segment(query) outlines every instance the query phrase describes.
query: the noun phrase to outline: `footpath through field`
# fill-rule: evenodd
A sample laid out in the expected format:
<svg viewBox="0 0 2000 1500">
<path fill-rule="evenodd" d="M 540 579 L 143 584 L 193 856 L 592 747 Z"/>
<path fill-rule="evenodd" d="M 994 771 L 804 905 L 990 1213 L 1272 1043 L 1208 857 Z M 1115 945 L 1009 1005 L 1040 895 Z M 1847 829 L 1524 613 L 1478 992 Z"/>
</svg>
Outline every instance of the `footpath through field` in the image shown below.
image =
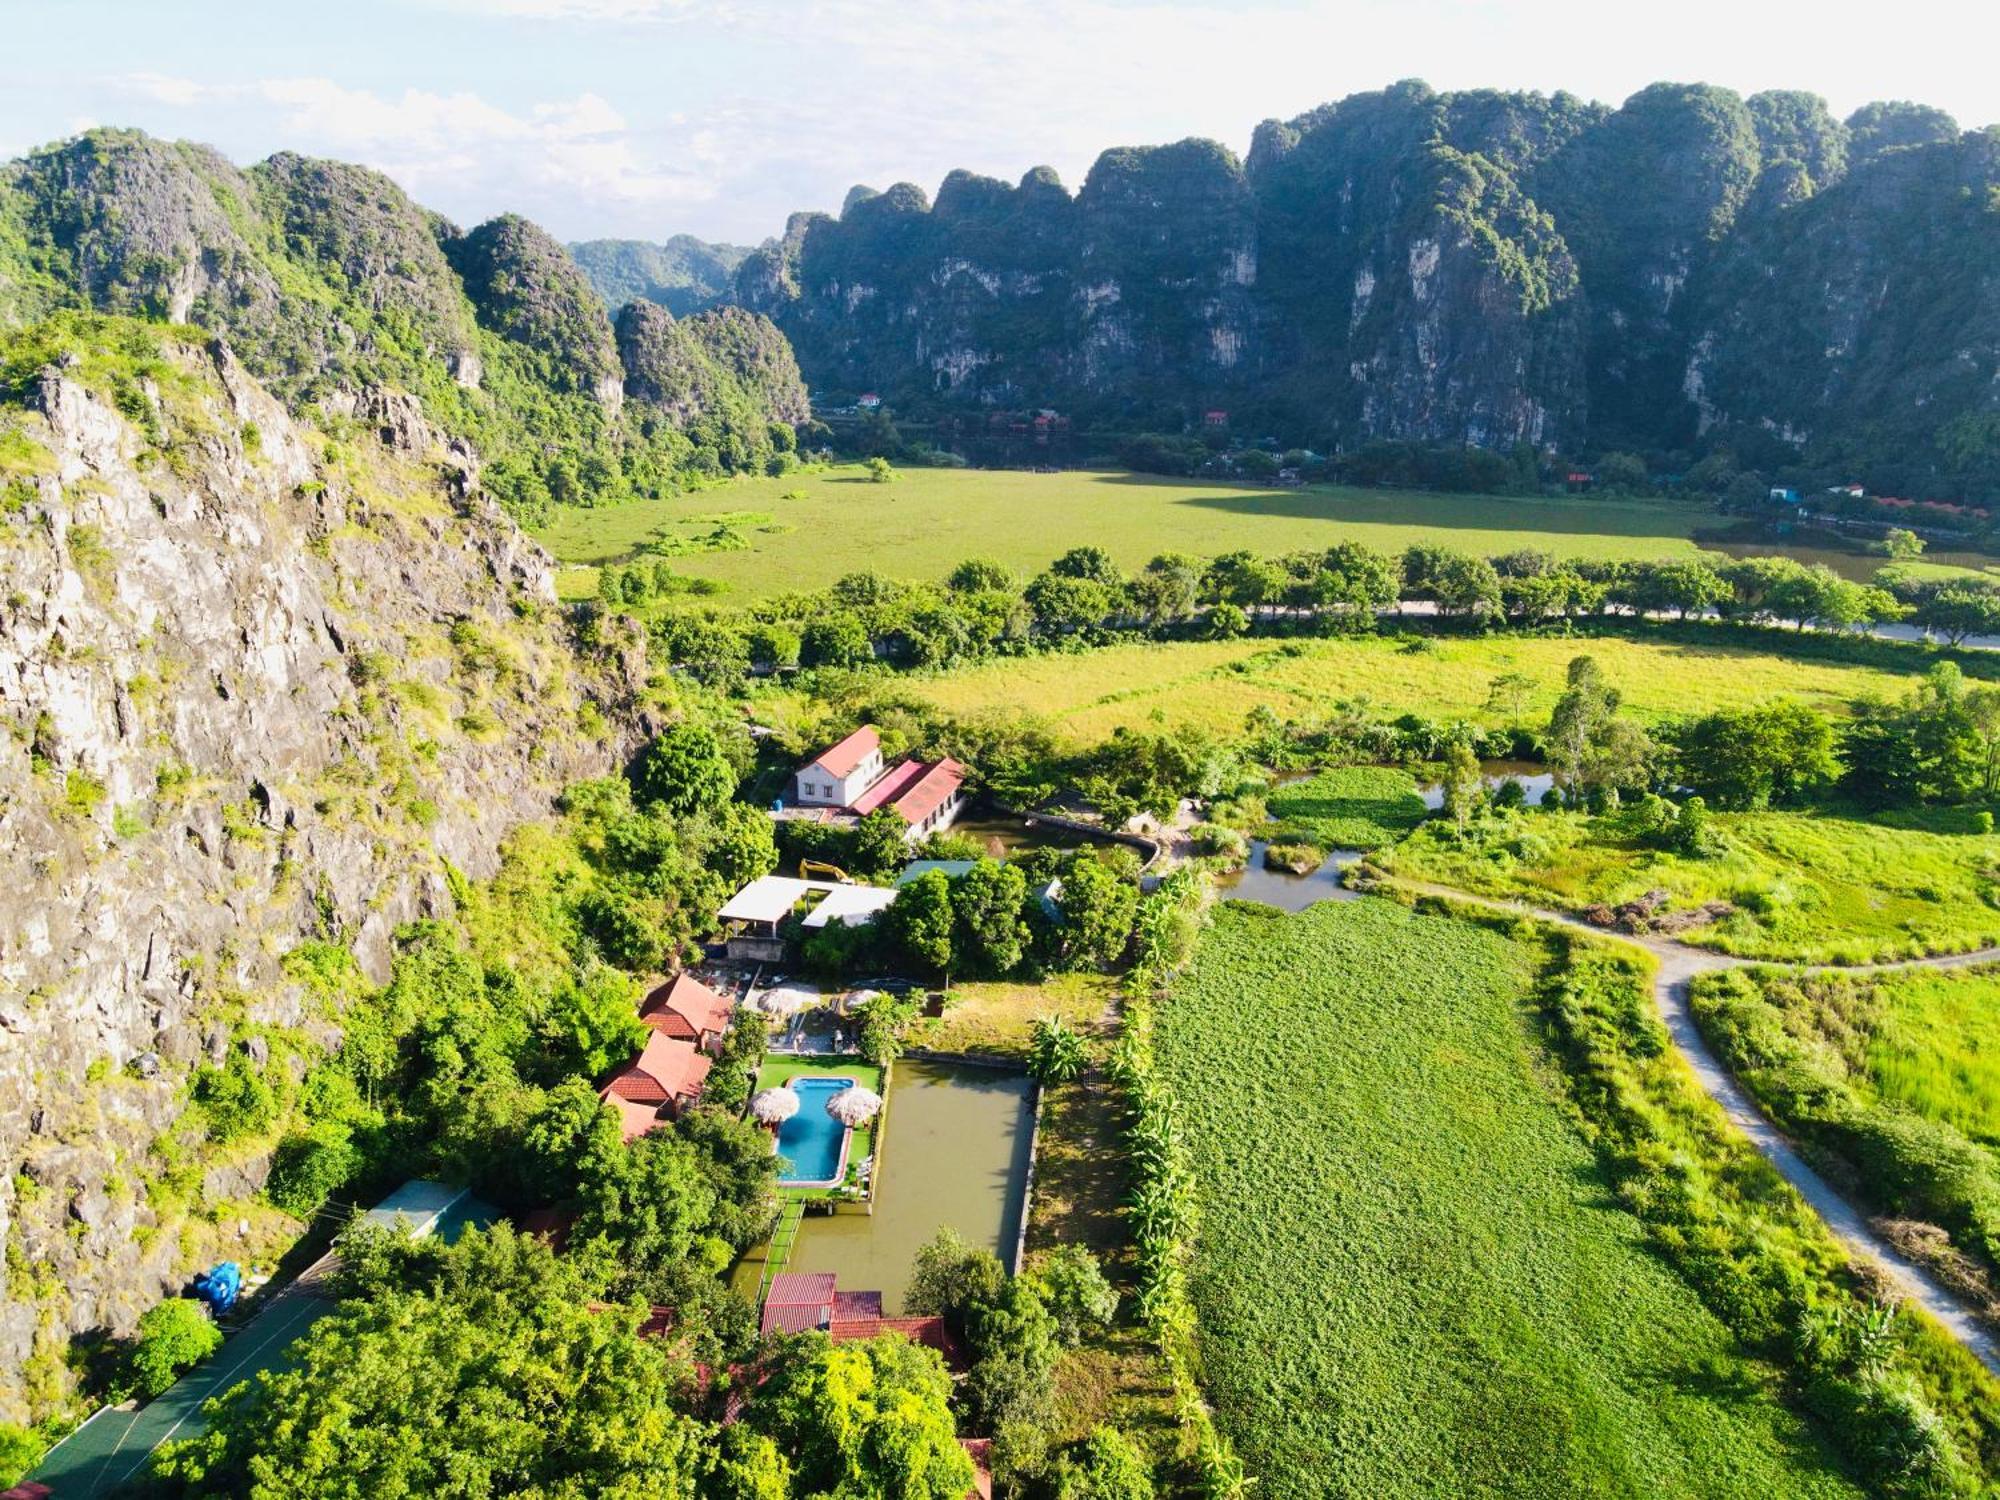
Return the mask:
<svg viewBox="0 0 2000 1500">
<path fill-rule="evenodd" d="M 1707 1044 L 1697 1025 L 1689 1001 L 1690 982 L 1699 974 L 1737 967 L 1795 967 L 1811 972 L 1881 973 L 1907 969 L 1950 969 L 2000 959 L 2000 947 L 1952 955 L 1860 965 L 1787 965 L 1717 953 L 1665 938 L 1624 934 L 1597 927 L 1571 914 L 1477 895 L 1439 884 L 1395 879 L 1399 888 L 1505 913 L 1532 918 L 1644 949 L 1657 961 L 1653 990 L 1656 1007 L 1676 1048 L 1700 1084 L 1731 1121 L 1814 1210 L 1849 1251 L 1874 1262 L 1903 1295 L 1945 1327 L 1994 1374 L 2000 1377 L 2000 1339 L 1967 1304 L 1892 1245 L 1800 1155 L 1795 1146 L 1765 1115 Z"/>
</svg>

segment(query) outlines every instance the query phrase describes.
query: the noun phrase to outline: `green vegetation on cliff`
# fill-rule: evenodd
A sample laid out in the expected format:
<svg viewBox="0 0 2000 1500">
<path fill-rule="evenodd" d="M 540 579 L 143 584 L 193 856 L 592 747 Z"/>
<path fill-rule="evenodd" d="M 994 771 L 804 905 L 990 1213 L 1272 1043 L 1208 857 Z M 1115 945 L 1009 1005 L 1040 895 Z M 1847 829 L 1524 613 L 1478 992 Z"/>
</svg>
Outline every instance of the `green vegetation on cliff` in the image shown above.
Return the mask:
<svg viewBox="0 0 2000 1500">
<path fill-rule="evenodd" d="M 295 407 L 349 411 L 376 386 L 411 393 L 444 434 L 469 441 L 486 465 L 485 484 L 520 516 L 541 516 L 551 507 L 671 493 L 691 480 L 789 462 L 790 425 L 804 418 L 804 392 L 781 336 L 755 316 L 693 320 L 679 334 L 674 363 L 699 369 L 691 398 L 663 408 L 649 398 L 655 376 L 626 403 L 627 372 L 599 295 L 563 247 L 529 222 L 508 214 L 465 233 L 411 202 L 387 177 L 360 167 L 281 154 L 242 171 L 208 148 L 101 129 L 0 166 L 0 318 L 17 324 L 78 306 L 196 325 L 225 339 L 252 372 Z"/>
</svg>

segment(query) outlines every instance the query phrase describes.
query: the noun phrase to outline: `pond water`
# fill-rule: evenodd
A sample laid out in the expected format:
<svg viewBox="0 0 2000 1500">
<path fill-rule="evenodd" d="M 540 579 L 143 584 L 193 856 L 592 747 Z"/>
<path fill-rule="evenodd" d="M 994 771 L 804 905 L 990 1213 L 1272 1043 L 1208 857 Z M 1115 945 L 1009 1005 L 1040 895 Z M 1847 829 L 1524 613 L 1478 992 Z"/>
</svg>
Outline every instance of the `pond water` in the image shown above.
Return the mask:
<svg viewBox="0 0 2000 1500">
<path fill-rule="evenodd" d="M 978 840 L 986 857 L 1004 859 L 1025 850 L 1041 848 L 1070 849 L 1108 841 L 1094 838 L 1077 830 L 1055 826 L 1018 816 L 986 813 L 976 817 L 960 817 L 948 832 Z"/>
<path fill-rule="evenodd" d="M 791 1085 L 801 1102 L 798 1112 L 780 1125 L 776 1152 L 791 1165 L 779 1181 L 790 1186 L 828 1186 L 837 1184 L 845 1172 L 849 1130 L 827 1113 L 827 1101 L 856 1082 L 848 1077 L 814 1076 L 794 1078 Z"/>
<path fill-rule="evenodd" d="M 943 1226 L 955 1227 L 972 1245 L 991 1249 L 1011 1267 L 1021 1227 L 1033 1132 L 1032 1085 L 1027 1076 L 1006 1071 L 904 1058 L 895 1064 L 877 1155 L 874 1212 L 806 1216 L 786 1269 L 796 1272 L 834 1271 L 843 1290 L 880 1290 L 888 1314 L 900 1314 L 915 1253 Z M 753 1252 L 738 1273 L 738 1283 L 754 1293 L 761 1252 Z M 823 1102 L 809 1102 L 795 1119 L 813 1110 L 824 1113 Z"/>
<path fill-rule="evenodd" d="M 1359 850 L 1336 850 L 1319 867 L 1307 874 L 1295 874 L 1265 866 L 1264 860 L 1267 843 L 1259 839 L 1250 843 L 1248 863 L 1243 869 L 1217 877 L 1216 885 L 1225 898 L 1256 902 L 1294 913 L 1323 900 L 1353 900 L 1358 895 L 1343 885 L 1343 871 L 1362 857 Z"/>
<path fill-rule="evenodd" d="M 1528 805 L 1539 806 L 1552 789 L 1554 776 L 1538 763 L 1519 761 L 1486 761 L 1481 764 L 1482 779 L 1489 791 L 1496 790 L 1504 781 L 1513 780 L 1522 784 Z M 1418 788 L 1427 808 L 1435 812 L 1443 807 L 1444 789 L 1441 783 L 1431 783 Z"/>
</svg>

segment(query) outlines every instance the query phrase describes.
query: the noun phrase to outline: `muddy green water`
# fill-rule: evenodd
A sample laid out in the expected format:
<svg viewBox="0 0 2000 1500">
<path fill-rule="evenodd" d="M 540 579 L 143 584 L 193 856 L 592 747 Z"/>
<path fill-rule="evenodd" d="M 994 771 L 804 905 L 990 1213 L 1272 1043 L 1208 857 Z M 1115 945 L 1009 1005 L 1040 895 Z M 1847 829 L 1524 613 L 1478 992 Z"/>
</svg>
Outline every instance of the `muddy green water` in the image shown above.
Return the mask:
<svg viewBox="0 0 2000 1500">
<path fill-rule="evenodd" d="M 787 1269 L 797 1272 L 834 1271 L 843 1290 L 880 1290 L 889 1315 L 901 1313 L 914 1254 L 944 1225 L 957 1228 L 973 1245 L 991 1249 L 1010 1266 L 1019 1232 L 1032 1143 L 1032 1085 L 1025 1076 L 994 1069 L 955 1066 L 905 1058 L 896 1063 L 890 1090 L 873 1215 L 850 1213 L 805 1217 Z M 762 1257 L 754 1251 L 745 1267 L 752 1291 Z"/>
</svg>

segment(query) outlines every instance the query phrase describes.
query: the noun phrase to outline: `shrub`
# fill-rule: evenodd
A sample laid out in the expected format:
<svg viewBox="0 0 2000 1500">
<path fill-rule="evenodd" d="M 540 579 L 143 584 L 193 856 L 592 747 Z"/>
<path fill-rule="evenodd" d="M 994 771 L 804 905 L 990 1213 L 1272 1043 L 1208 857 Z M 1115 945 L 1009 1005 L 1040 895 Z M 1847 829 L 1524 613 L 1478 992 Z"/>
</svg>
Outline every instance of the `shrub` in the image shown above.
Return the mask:
<svg viewBox="0 0 2000 1500">
<path fill-rule="evenodd" d="M 345 1125 L 327 1120 L 307 1131 L 290 1135 L 278 1144 L 264 1191 L 271 1204 L 296 1218 L 306 1218 L 361 1170 L 362 1156 Z"/>
<path fill-rule="evenodd" d="M 222 1334 L 198 1303 L 186 1298 L 173 1298 L 156 1305 L 141 1317 L 130 1363 L 141 1392 L 148 1398 L 156 1397 L 171 1387 L 181 1372 L 213 1354 L 223 1341 Z"/>
</svg>

